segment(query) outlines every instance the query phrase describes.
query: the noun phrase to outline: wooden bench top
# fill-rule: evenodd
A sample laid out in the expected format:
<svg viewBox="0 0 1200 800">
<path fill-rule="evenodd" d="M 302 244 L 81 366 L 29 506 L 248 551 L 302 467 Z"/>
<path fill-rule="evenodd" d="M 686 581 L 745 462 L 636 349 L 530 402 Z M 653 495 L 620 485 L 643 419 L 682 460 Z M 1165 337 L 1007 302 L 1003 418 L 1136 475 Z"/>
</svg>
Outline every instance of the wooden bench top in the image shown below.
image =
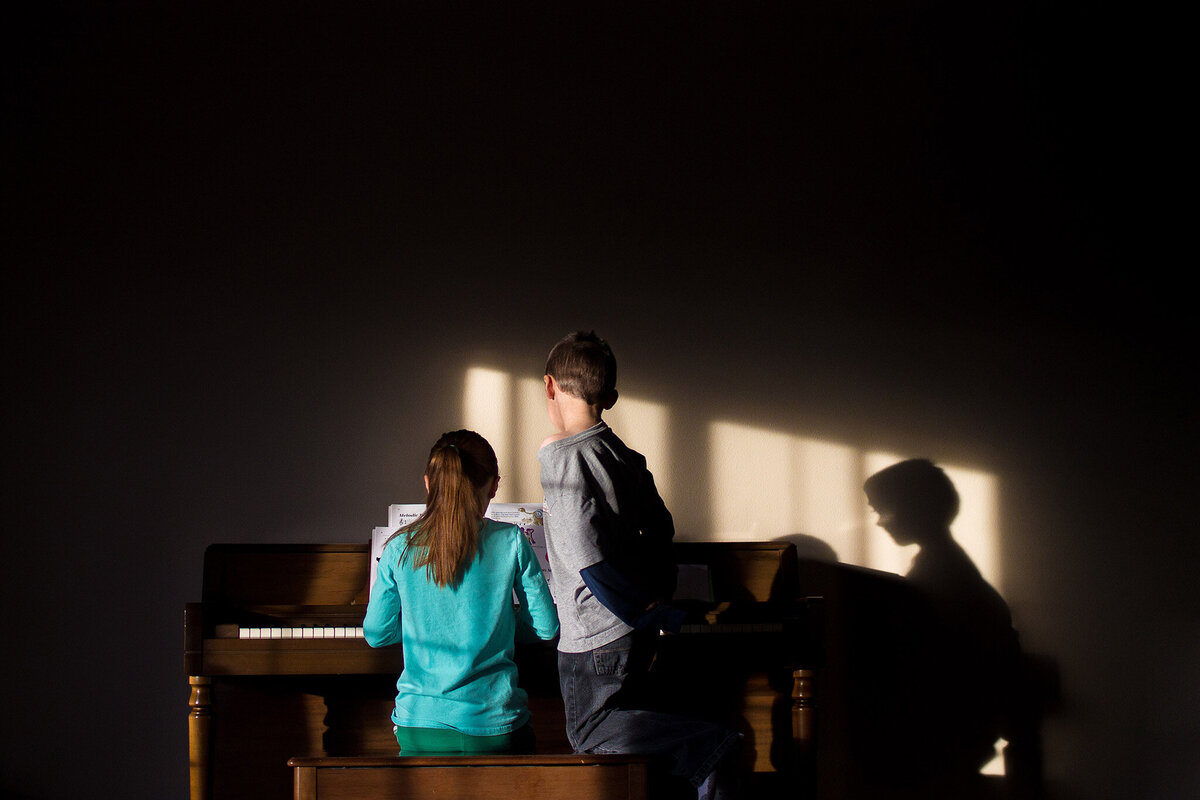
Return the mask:
<svg viewBox="0 0 1200 800">
<path fill-rule="evenodd" d="M 552 753 L 520 755 L 512 754 L 421 756 L 383 755 L 293 757 L 287 762 L 294 772 L 294 800 L 364 800 L 376 798 L 399 800 L 436 797 L 440 800 L 509 800 L 525 796 L 544 800 L 647 800 L 650 757 L 641 755 Z"/>
<path fill-rule="evenodd" d="M 529 754 L 479 754 L 406 756 L 397 754 L 391 755 L 380 754 L 351 756 L 302 756 L 289 759 L 288 767 L 325 767 L 329 768 L 378 767 L 433 767 L 563 765 L 588 765 L 648 763 L 652 756 L 624 754 L 551 753 Z"/>
</svg>

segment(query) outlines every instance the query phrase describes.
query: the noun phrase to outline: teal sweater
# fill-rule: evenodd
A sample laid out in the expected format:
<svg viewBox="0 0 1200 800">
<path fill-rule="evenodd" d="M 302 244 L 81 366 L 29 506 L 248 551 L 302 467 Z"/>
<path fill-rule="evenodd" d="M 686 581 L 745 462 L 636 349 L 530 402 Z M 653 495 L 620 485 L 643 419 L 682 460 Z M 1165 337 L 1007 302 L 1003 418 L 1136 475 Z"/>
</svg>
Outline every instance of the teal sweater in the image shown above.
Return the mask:
<svg viewBox="0 0 1200 800">
<path fill-rule="evenodd" d="M 558 632 L 558 621 L 549 590 L 531 546 L 516 526 L 485 519 L 481 528 L 477 555 L 457 587 L 437 587 L 427 576 L 426 568 L 414 568 L 414 551 L 404 552 L 405 533 L 391 538 L 382 554 L 364 623 L 365 640 L 374 648 L 403 641 L 405 667 L 399 678 L 393 722 L 401 727 L 450 728 L 475 737 L 502 734 L 521 728 L 529 718 L 526 693 L 517 687 L 517 668 L 514 662 L 514 640 L 552 639 Z M 514 610 L 514 590 L 519 606 Z"/>
</svg>

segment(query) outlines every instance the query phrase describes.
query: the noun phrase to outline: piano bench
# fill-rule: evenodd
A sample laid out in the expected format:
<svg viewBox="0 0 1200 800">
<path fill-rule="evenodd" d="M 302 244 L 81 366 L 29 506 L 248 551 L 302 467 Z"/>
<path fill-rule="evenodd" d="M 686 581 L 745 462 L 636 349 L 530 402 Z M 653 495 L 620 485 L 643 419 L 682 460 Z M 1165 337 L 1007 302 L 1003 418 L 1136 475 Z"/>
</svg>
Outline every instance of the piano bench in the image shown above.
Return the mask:
<svg viewBox="0 0 1200 800">
<path fill-rule="evenodd" d="M 635 755 L 560 754 L 518 755 L 294 757 L 287 762 L 294 772 L 294 800 L 401 800 L 436 797 L 440 800 L 508 800 L 525 796 L 543 800 L 648 800 L 648 757 Z"/>
</svg>

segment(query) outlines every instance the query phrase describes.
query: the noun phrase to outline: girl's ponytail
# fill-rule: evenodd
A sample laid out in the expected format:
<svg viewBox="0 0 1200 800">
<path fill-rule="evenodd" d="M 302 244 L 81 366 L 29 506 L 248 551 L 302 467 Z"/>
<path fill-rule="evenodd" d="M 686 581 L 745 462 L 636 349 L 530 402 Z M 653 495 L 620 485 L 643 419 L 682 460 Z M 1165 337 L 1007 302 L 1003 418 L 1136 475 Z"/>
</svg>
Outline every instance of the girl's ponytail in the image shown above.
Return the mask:
<svg viewBox="0 0 1200 800">
<path fill-rule="evenodd" d="M 456 586 L 476 554 L 480 521 L 486 509 L 487 501 L 481 498 L 499 473 L 495 452 L 483 437 L 472 431 L 461 430 L 444 434 L 432 448 L 425 471 L 428 487 L 425 513 L 404 530 L 409 532 L 409 546 L 415 548 L 414 566 L 426 568 L 429 578 L 438 586 Z"/>
</svg>

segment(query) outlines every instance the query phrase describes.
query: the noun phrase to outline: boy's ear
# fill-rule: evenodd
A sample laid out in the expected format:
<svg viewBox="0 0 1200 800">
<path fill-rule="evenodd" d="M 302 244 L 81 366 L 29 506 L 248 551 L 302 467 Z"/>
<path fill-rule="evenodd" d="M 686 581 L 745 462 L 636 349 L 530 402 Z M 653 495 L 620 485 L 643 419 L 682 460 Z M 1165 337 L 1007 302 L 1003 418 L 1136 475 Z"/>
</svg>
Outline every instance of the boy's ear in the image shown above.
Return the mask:
<svg viewBox="0 0 1200 800">
<path fill-rule="evenodd" d="M 601 406 L 603 410 L 609 410 L 616 404 L 618 397 L 618 391 L 615 389 L 603 397 L 601 401 Z"/>
<path fill-rule="evenodd" d="M 557 391 L 556 383 L 553 377 L 549 375 L 544 375 L 544 381 L 547 400 L 553 400 Z"/>
</svg>

